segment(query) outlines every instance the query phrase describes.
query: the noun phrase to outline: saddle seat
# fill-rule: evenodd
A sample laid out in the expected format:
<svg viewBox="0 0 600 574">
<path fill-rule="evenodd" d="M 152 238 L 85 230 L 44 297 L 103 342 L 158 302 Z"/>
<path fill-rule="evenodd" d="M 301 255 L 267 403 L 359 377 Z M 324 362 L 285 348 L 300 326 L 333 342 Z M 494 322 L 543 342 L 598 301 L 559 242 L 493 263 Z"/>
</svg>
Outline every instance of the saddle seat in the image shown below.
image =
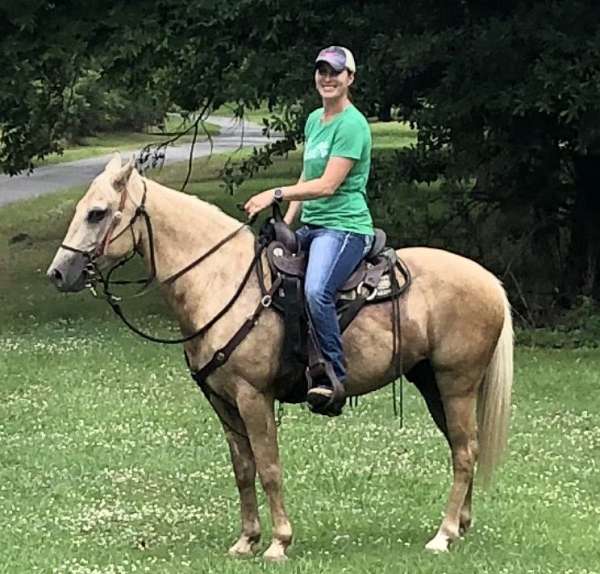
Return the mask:
<svg viewBox="0 0 600 574">
<path fill-rule="evenodd" d="M 367 297 L 368 302 L 388 298 L 392 292 L 392 285 L 390 273 L 396 266 L 398 258 L 394 249 L 386 246 L 387 237 L 384 231 L 380 229 L 375 229 L 374 239 L 369 252 L 350 276 L 338 292 L 338 302 L 346 300 L 352 300 L 362 295 Z M 274 239 L 267 245 L 267 256 L 272 273 L 304 280 L 308 259 L 307 254 L 301 251 L 295 234 L 283 221 L 273 223 L 274 233 Z"/>
</svg>

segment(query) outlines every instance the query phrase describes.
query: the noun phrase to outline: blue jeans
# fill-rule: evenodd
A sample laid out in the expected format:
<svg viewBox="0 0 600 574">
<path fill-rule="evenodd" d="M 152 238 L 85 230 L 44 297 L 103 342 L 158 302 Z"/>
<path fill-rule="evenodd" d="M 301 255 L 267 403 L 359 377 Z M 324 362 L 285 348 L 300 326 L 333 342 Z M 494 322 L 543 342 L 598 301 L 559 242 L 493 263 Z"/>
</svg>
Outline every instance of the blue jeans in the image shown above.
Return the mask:
<svg viewBox="0 0 600 574">
<path fill-rule="evenodd" d="M 346 377 L 346 368 L 341 336 L 335 305 L 337 291 L 349 277 L 369 250 L 373 240 L 372 236 L 323 228 L 303 226 L 296 234 L 302 248 L 308 255 L 308 265 L 305 280 L 305 296 L 308 308 L 323 356 L 331 364 L 338 379 L 343 383 Z"/>
</svg>

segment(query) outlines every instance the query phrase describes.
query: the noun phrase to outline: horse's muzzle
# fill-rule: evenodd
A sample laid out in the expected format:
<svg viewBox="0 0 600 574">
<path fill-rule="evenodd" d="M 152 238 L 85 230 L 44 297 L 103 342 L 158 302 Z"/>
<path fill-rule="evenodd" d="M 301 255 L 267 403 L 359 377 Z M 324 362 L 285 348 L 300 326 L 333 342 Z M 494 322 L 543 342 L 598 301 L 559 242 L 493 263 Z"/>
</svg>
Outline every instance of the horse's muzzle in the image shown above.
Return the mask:
<svg viewBox="0 0 600 574">
<path fill-rule="evenodd" d="M 86 267 L 89 261 L 84 255 L 76 253 L 61 253 L 62 249 L 57 255 L 47 271 L 47 275 L 50 280 L 60 291 L 67 292 L 77 292 L 82 290 L 86 286 L 87 278 Z"/>
</svg>

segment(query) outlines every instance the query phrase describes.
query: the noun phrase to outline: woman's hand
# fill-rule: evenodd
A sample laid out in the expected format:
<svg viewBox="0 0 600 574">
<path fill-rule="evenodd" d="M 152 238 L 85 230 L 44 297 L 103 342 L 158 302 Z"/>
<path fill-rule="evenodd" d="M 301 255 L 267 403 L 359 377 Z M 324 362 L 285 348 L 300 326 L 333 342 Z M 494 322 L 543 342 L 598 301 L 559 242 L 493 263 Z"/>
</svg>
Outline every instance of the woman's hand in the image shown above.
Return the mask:
<svg viewBox="0 0 600 574">
<path fill-rule="evenodd" d="M 273 194 L 274 190 L 270 189 L 260 193 L 253 196 L 244 204 L 244 209 L 250 218 L 257 214 L 264 209 L 273 204 L 274 198 Z"/>
</svg>

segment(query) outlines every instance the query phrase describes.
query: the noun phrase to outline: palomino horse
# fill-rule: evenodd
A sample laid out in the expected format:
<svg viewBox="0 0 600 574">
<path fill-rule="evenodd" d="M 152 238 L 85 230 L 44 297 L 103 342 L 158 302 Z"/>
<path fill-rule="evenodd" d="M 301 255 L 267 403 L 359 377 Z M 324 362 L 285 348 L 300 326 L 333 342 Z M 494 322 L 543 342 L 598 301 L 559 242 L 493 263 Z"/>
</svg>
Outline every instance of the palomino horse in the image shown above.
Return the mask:
<svg viewBox="0 0 600 574">
<path fill-rule="evenodd" d="M 438 249 L 410 248 L 398 251 L 412 273 L 412 287 L 401 299 L 402 327 L 401 363 L 404 371 L 424 395 L 431 414 L 450 445 L 454 478 L 442 523 L 426 548 L 442 552 L 470 526 L 475 459 L 488 477 L 500 459 L 506 440 L 512 384 L 513 336 L 509 303 L 499 281 L 475 262 Z M 47 273 L 61 291 L 80 291 L 86 283 L 85 267 L 91 258 L 103 264 L 118 261 L 136 251 L 143 255 L 177 317 L 183 335 L 193 333 L 208 322 L 230 302 L 254 256 L 255 236 L 245 227 L 211 255 L 172 281 L 164 282 L 237 229 L 240 223 L 213 206 L 139 176 L 131 162 L 123 167 L 117 153 L 78 204 L 65 238 Z M 284 559 L 292 538 L 292 528 L 284 507 L 274 408 L 274 381 L 279 368 L 283 328 L 280 317 L 268 308 L 225 364 L 208 378 L 209 389 L 223 400 L 211 402 L 224 425 L 241 502 L 241 535 L 229 552 L 240 557 L 254 553 L 261 534 L 255 486 L 256 470 L 268 499 L 273 525 L 271 543 L 263 557 L 274 560 Z M 364 307 L 344 334 L 344 345 L 348 360 L 347 394 L 361 396 L 393 381 L 395 368 L 390 302 Z M 253 274 L 230 309 L 201 336 L 184 343 L 192 370 L 204 366 L 252 313 L 261 297 L 257 276 Z M 135 217 L 143 203 L 153 233 L 144 217 Z"/>
</svg>

